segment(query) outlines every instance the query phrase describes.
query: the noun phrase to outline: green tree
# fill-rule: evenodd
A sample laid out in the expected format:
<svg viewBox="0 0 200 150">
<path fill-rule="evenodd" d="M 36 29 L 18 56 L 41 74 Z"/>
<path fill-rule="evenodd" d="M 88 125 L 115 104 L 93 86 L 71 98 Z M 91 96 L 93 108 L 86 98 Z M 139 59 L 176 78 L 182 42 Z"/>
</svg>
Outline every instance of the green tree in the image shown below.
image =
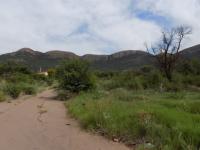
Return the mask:
<svg viewBox="0 0 200 150">
<path fill-rule="evenodd" d="M 93 77 L 89 69 L 89 64 L 86 62 L 78 59 L 76 60 L 72 60 L 64 61 L 57 69 L 57 75 L 59 83 L 60 88 L 72 92 L 78 92 L 90 89 L 93 87 L 94 87 L 94 82 Z"/>
</svg>

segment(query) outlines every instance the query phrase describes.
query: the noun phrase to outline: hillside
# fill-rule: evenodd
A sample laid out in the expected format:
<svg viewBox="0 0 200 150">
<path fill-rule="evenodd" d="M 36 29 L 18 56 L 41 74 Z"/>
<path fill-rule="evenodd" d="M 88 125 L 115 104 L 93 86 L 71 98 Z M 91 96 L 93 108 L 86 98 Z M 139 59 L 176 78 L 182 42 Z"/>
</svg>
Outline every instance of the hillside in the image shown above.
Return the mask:
<svg viewBox="0 0 200 150">
<path fill-rule="evenodd" d="M 15 61 L 21 63 L 22 63 L 28 66 L 32 69 L 36 71 L 40 70 L 41 67 L 44 71 L 45 69 L 53 67 L 59 64 L 59 62 L 65 59 L 72 59 L 78 57 L 78 56 L 70 52 L 56 51 L 50 51 L 46 53 L 39 52 L 28 48 L 24 48 L 12 53 L 5 54 L 0 56 L 0 62 L 11 61 Z"/>
<path fill-rule="evenodd" d="M 141 51 L 135 51 L 131 50 L 127 51 L 123 51 L 110 55 L 96 55 L 88 54 L 83 56 L 79 56 L 73 53 L 55 50 L 44 53 L 32 50 L 33 49 L 28 48 L 24 48 L 12 53 L 5 54 L 0 56 L 0 62 L 11 61 L 16 61 L 24 64 L 28 66 L 32 69 L 36 71 L 40 70 L 41 67 L 44 71 L 48 68 L 54 67 L 59 64 L 62 60 L 66 60 L 78 58 L 85 60 L 90 62 L 93 69 L 108 70 L 123 70 L 140 67 L 144 65 L 152 64 L 154 58 L 152 56 L 145 52 Z"/>
<path fill-rule="evenodd" d="M 108 55 L 106 59 L 105 58 L 101 60 L 97 61 L 95 61 L 92 63 L 92 67 L 96 69 L 103 70 L 126 70 L 135 68 L 139 68 L 145 65 L 151 65 L 155 62 L 155 58 L 149 54 L 145 52 L 141 51 L 136 51 L 131 50 L 127 51 L 122 51 L 117 53 L 111 54 L 113 55 Z"/>
<path fill-rule="evenodd" d="M 15 52 L 2 55 L 0 55 L 0 62 L 11 61 L 16 61 L 24 64 L 28 66 L 32 69 L 36 71 L 40 70 L 41 67 L 44 71 L 45 70 L 49 68 L 57 66 L 62 60 L 66 60 L 79 58 L 90 62 L 93 69 L 102 70 L 126 70 L 134 68 L 139 68 L 145 65 L 151 65 L 155 63 L 155 58 L 151 55 L 146 52 L 137 50 L 130 50 L 122 51 L 109 55 L 96 55 L 88 54 L 81 56 L 79 56 L 71 52 L 70 52 L 55 50 L 44 53 L 30 49 L 31 48 L 23 48 Z M 197 45 L 186 49 L 182 51 L 181 52 L 180 54 L 183 59 L 195 59 L 200 60 L 200 45 Z"/>
<path fill-rule="evenodd" d="M 200 44 L 198 45 L 196 45 L 192 47 L 186 49 L 181 52 L 181 56 L 185 59 L 195 59 L 200 61 Z"/>
</svg>

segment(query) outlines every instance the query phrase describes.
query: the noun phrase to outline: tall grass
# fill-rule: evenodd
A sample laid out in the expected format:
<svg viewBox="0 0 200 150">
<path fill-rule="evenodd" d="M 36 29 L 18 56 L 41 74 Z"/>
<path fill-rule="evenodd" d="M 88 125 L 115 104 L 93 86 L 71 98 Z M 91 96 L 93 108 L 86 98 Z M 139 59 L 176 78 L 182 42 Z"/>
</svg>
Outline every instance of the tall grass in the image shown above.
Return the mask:
<svg viewBox="0 0 200 150">
<path fill-rule="evenodd" d="M 7 98 L 4 97 L 10 97 L 14 99 L 18 98 L 21 94 L 30 95 L 36 94 L 39 90 L 41 86 L 48 86 L 50 83 L 50 79 L 47 77 L 43 75 L 39 75 L 30 71 L 26 68 L 25 67 L 18 64 L 13 63 L 9 63 L 5 64 L 0 64 L 0 90 L 1 94 L 0 95 L 1 99 L 0 101 L 4 101 L 2 100 Z"/>
<path fill-rule="evenodd" d="M 70 101 L 66 102 L 69 111 L 73 116 L 79 120 L 81 125 L 86 129 L 100 133 L 110 138 L 118 138 L 119 140 L 128 144 L 136 144 L 138 148 L 144 148 L 148 142 L 154 149 L 158 149 L 191 150 L 196 149 L 200 143 L 200 111 L 199 107 L 200 101 L 200 94 L 195 92 L 180 92 L 176 93 L 172 92 L 161 93 L 150 90 L 146 91 L 138 91 L 128 90 L 124 88 L 120 88 L 108 91 L 106 90 L 91 91 L 86 93 L 82 93 L 77 97 Z"/>
</svg>

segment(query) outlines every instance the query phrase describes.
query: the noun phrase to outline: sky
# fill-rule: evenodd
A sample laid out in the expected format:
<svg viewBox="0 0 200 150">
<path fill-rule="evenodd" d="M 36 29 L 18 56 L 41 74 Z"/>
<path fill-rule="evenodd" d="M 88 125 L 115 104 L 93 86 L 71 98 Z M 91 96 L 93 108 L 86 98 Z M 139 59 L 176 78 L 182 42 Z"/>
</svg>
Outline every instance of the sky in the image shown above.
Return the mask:
<svg viewBox="0 0 200 150">
<path fill-rule="evenodd" d="M 154 43 L 160 38 L 162 30 L 182 25 L 192 26 L 193 30 L 193 34 L 184 42 L 183 48 L 191 46 L 196 44 L 200 44 L 200 0 L 0 0 L 0 54 L 12 52 L 24 47 L 28 47 L 40 51 L 45 52 L 51 50 L 61 50 L 70 51 L 80 55 L 88 53 L 95 54 L 108 54 L 123 50 L 144 50 L 144 44 L 145 42 L 149 44 Z"/>
</svg>

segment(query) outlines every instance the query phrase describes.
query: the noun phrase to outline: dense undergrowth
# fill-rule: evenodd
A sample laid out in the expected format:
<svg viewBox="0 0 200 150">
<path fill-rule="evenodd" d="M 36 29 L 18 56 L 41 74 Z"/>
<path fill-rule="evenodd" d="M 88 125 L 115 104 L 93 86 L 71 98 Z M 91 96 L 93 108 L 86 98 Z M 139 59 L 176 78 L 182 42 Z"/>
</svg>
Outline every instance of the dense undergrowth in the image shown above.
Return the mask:
<svg viewBox="0 0 200 150">
<path fill-rule="evenodd" d="M 86 129 L 98 132 L 110 138 L 116 138 L 123 142 L 143 147 L 148 146 L 148 142 L 154 149 L 179 150 L 195 150 L 200 143 L 200 93 L 196 92 L 189 92 L 185 91 L 179 92 L 167 92 L 161 93 L 150 90 L 138 91 L 129 90 L 122 88 L 118 88 L 110 90 L 99 89 L 97 90 L 88 92 L 84 92 L 70 101 L 66 102 L 66 104 L 71 114 L 80 121 L 81 125 Z"/>
<path fill-rule="evenodd" d="M 172 81 L 168 81 L 160 72 L 155 69 L 145 67 L 138 71 L 115 72 L 109 73 L 96 73 L 97 77 L 96 79 L 97 83 L 95 88 L 80 92 L 77 96 L 66 102 L 70 114 L 77 119 L 78 119 L 82 127 L 88 130 L 99 133 L 109 138 L 123 142 L 138 149 L 169 150 L 195 150 L 200 148 L 200 75 L 198 71 L 194 72 L 186 72 L 185 68 L 174 73 Z"/>
<path fill-rule="evenodd" d="M 32 72 L 26 67 L 22 65 L 12 62 L 13 63 L 7 62 L 9 63 L 1 64 L 0 67 L 0 101 L 5 101 L 5 100 L 10 98 L 15 99 L 19 97 L 21 95 L 33 95 L 35 94 L 50 84 L 51 84 L 51 82 L 46 76 L 37 74 L 37 73 Z"/>
</svg>

